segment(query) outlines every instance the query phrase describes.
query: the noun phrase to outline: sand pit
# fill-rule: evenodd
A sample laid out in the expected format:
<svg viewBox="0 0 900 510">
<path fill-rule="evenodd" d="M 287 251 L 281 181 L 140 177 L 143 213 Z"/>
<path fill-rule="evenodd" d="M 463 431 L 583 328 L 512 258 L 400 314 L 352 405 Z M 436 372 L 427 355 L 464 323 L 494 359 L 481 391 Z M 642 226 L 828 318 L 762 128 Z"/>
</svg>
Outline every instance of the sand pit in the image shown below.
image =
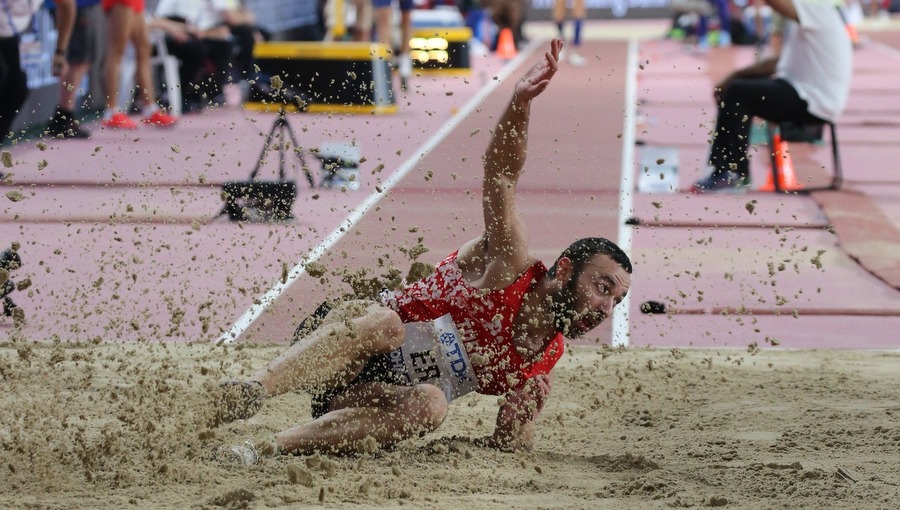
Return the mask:
<svg viewBox="0 0 900 510">
<path fill-rule="evenodd" d="M 449 418 L 437 433 L 400 444 L 397 448 L 353 457 L 281 457 L 250 468 L 221 465 L 211 459 L 215 445 L 263 436 L 309 418 L 309 396 L 293 393 L 269 400 L 255 418 L 210 431 L 201 425 L 209 417 L 205 390 L 227 376 L 247 375 L 283 348 L 278 346 L 219 347 L 207 344 L 36 344 L 19 341 L 0 347 L 1 416 L 0 441 L 0 508 L 291 508 L 317 506 L 336 508 L 659 508 L 723 506 L 729 508 L 894 508 L 900 491 L 900 352 L 764 350 L 755 354 L 736 350 L 617 350 L 573 347 L 555 371 L 554 393 L 538 424 L 537 449 L 527 453 L 505 453 L 476 447 L 466 439 L 490 433 L 498 399 L 473 395 L 454 401 Z"/>
</svg>

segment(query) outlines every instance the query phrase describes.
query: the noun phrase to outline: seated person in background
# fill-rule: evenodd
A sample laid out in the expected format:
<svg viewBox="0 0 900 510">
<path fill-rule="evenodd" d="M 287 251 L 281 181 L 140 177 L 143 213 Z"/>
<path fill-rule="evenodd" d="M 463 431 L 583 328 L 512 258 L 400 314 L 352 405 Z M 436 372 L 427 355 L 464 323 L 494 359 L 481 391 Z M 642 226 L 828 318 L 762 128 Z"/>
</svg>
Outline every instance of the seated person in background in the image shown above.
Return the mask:
<svg viewBox="0 0 900 510">
<path fill-rule="evenodd" d="M 718 111 L 709 159 L 713 170 L 710 175 L 698 181 L 690 191 L 697 193 L 743 189 L 750 185 L 749 164 L 747 152 L 751 123 L 754 117 L 776 122 L 820 123 L 824 121 L 833 122 L 842 112 L 848 99 L 852 73 L 852 45 L 839 8 L 843 0 L 768 0 L 764 0 L 789 23 L 780 54 L 759 61 L 751 66 L 734 71 L 716 86 L 714 93 Z"/>
<path fill-rule="evenodd" d="M 205 0 L 160 0 L 151 23 L 152 27 L 165 32 L 166 45 L 170 54 L 182 61 L 179 70 L 184 112 L 198 112 L 206 104 L 224 104 L 223 87 L 228 82 L 232 57 L 233 42 L 230 31 L 212 9 L 211 3 Z"/>
<path fill-rule="evenodd" d="M 215 14 L 230 31 L 233 39 L 234 57 L 233 62 L 235 69 L 232 77 L 237 81 L 249 79 L 254 75 L 253 49 L 256 42 L 264 40 L 266 36 L 262 30 L 255 25 L 256 21 L 255 15 L 239 0 L 205 0 L 207 4 L 212 5 Z"/>
</svg>

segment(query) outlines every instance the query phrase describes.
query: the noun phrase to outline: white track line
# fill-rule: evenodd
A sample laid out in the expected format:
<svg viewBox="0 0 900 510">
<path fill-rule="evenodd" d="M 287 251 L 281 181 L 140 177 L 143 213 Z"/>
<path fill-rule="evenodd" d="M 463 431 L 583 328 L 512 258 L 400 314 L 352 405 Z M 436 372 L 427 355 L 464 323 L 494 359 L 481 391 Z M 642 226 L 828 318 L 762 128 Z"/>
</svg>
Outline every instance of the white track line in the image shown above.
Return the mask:
<svg viewBox="0 0 900 510">
<path fill-rule="evenodd" d="M 218 342 L 232 343 L 250 327 L 256 320 L 285 290 L 306 273 L 306 265 L 316 261 L 341 239 L 374 206 L 414 168 L 425 155 L 436 147 L 470 114 L 479 106 L 481 102 L 503 82 L 524 60 L 528 58 L 541 43 L 534 41 L 519 52 L 517 56 L 506 64 L 497 75 L 497 79 L 492 79 L 474 96 L 445 124 L 440 128 L 382 184 L 383 191 L 370 194 L 361 204 L 352 210 L 344 220 L 311 251 L 291 269 L 285 281 L 277 281 L 274 286 L 257 300 L 258 304 L 254 304 L 240 316 L 232 326 L 217 339 Z"/>
<path fill-rule="evenodd" d="M 618 246 L 631 257 L 632 228 L 624 222 L 633 215 L 633 179 L 635 159 L 635 124 L 637 96 L 638 42 L 637 38 L 630 38 L 628 44 L 626 71 L 626 83 L 624 99 L 624 121 L 622 141 L 622 160 L 619 201 L 618 232 Z M 624 300 L 614 309 L 612 328 L 612 346 L 628 346 L 630 333 L 630 296 L 626 296 Z"/>
</svg>

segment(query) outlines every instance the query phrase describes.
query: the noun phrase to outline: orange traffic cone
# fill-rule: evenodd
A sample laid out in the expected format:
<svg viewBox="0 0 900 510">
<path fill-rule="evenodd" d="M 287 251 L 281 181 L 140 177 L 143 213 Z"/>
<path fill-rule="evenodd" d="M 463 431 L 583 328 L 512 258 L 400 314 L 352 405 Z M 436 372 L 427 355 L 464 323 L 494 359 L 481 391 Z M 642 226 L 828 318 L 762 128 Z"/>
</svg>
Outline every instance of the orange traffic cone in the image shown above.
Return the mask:
<svg viewBox="0 0 900 510">
<path fill-rule="evenodd" d="M 499 58 L 506 59 L 511 59 L 516 56 L 517 52 L 512 32 L 510 28 L 503 28 L 500 33 L 498 39 L 496 54 Z"/>
<path fill-rule="evenodd" d="M 780 134 L 776 133 L 773 137 L 773 146 L 771 149 L 776 154 L 774 159 L 776 167 L 775 171 L 768 173 L 766 182 L 763 186 L 759 188 L 759 191 L 776 191 L 773 174 L 777 175 L 778 183 L 778 191 L 798 191 L 803 189 L 803 185 L 798 182 L 793 166 L 789 147 L 787 142 L 781 139 Z"/>
<path fill-rule="evenodd" d="M 854 24 L 847 23 L 845 26 L 853 46 L 855 47 L 859 46 L 860 41 L 858 32 Z"/>
</svg>

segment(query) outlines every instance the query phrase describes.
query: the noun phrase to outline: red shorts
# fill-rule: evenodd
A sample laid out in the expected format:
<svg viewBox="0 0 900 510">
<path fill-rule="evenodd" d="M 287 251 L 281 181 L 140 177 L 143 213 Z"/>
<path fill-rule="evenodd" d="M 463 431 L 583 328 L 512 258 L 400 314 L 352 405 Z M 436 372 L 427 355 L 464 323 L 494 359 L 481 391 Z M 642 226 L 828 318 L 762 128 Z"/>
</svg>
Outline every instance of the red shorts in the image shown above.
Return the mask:
<svg viewBox="0 0 900 510">
<path fill-rule="evenodd" d="M 108 12 L 116 5 L 120 5 L 131 8 L 135 12 L 139 14 L 143 13 L 145 6 L 144 0 L 102 0 L 102 6 L 104 11 Z"/>
</svg>

